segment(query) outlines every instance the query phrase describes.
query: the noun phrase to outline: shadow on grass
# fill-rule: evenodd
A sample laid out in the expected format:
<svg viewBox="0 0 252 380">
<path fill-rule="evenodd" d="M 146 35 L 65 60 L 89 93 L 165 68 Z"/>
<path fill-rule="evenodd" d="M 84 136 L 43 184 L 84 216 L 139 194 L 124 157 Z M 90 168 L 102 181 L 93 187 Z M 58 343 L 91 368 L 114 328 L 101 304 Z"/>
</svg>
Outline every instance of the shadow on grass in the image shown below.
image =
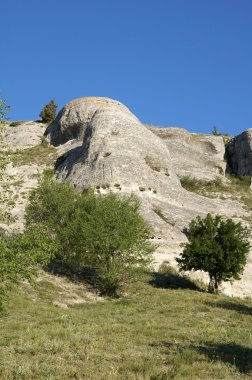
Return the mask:
<svg viewBox="0 0 252 380">
<path fill-rule="evenodd" d="M 244 374 L 251 373 L 252 376 L 252 349 L 247 347 L 232 343 L 219 344 L 207 343 L 203 346 L 193 345 L 174 344 L 170 342 L 161 342 L 161 346 L 168 348 L 168 355 L 169 352 L 174 354 L 186 352 L 189 349 L 197 352 L 206 356 L 211 361 L 222 361 L 223 363 L 231 365 L 236 367 L 239 372 Z"/>
<path fill-rule="evenodd" d="M 188 277 L 183 275 L 181 275 L 173 268 L 170 265 L 166 264 L 162 264 L 158 272 L 153 272 L 152 275 L 152 279 L 149 283 L 153 286 L 158 288 L 177 289 L 188 289 L 200 291 L 204 291 L 204 290 Z"/>
<path fill-rule="evenodd" d="M 89 290 L 101 293 L 101 286 L 99 280 L 99 274 L 97 270 L 92 268 L 86 267 L 79 267 L 71 266 L 57 261 L 53 261 L 44 269 L 48 272 L 58 276 L 67 277 L 71 281 L 75 283 L 85 283 Z"/>
<path fill-rule="evenodd" d="M 242 346 L 237 344 L 229 343 L 223 344 L 209 344 L 206 346 L 191 347 L 203 354 L 208 356 L 210 360 L 219 361 L 220 359 L 223 363 L 234 365 L 240 371 L 238 372 L 247 373 L 252 372 L 252 349 L 247 347 Z"/>
<path fill-rule="evenodd" d="M 222 309 L 233 310 L 238 312 L 242 314 L 248 315 L 252 315 L 252 307 L 245 305 L 246 304 L 237 303 L 230 301 L 220 301 L 216 303 L 214 302 L 208 302 L 206 303 L 208 306 L 222 308 Z"/>
</svg>

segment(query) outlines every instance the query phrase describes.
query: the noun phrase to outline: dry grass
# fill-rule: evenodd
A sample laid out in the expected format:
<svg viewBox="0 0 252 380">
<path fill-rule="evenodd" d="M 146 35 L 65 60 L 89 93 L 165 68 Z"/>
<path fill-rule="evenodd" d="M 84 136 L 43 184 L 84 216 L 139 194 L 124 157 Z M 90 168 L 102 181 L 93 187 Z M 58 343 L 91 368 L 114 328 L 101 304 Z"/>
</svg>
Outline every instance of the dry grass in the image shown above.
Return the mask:
<svg viewBox="0 0 252 380">
<path fill-rule="evenodd" d="M 236 200 L 242 202 L 246 206 L 248 210 L 252 210 L 252 192 L 250 188 L 250 176 L 245 176 L 240 178 L 233 176 L 227 175 L 228 182 L 223 182 L 219 176 L 216 180 L 212 181 L 197 180 L 189 177 L 184 177 L 180 179 L 183 187 L 187 190 L 207 197 L 214 198 L 229 199 Z"/>
</svg>

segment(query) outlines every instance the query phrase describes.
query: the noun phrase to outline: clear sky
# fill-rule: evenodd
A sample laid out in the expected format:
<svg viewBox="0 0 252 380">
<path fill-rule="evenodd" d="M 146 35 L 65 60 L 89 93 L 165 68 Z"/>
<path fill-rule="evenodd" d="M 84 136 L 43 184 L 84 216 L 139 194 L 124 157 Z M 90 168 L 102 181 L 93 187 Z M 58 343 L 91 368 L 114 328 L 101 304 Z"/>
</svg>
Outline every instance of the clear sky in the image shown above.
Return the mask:
<svg viewBox="0 0 252 380">
<path fill-rule="evenodd" d="M 252 0 L 67 0 L 0 0 L 1 25 L 0 90 L 2 96 L 11 107 L 10 120 L 28 120 L 37 119 L 41 109 L 54 97 L 60 108 L 66 103 L 78 97 L 89 96 L 105 96 L 119 100 L 129 107 L 143 123 L 164 126 L 177 126 L 196 132 L 211 133 L 214 125 L 223 133 L 234 135 L 248 128 L 252 128 Z"/>
</svg>

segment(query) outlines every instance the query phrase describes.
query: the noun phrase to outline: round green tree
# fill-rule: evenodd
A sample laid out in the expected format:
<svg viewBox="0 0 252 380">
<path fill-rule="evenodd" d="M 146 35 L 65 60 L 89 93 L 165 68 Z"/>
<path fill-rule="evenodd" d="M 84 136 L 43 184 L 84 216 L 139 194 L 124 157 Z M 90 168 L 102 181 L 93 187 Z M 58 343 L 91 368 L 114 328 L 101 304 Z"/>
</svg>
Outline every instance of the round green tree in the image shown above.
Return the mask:
<svg viewBox="0 0 252 380">
<path fill-rule="evenodd" d="M 82 265 L 87 265 L 92 267 L 98 269 L 100 281 L 103 292 L 109 295 L 115 295 L 123 284 L 133 279 L 137 274 L 137 270 L 146 268 L 151 262 L 154 246 L 149 242 L 150 234 L 149 228 L 139 213 L 139 202 L 134 196 L 124 197 L 119 197 L 112 193 L 102 196 L 97 197 L 91 192 L 79 198 L 76 203 L 76 215 L 70 226 L 68 233 L 70 232 L 69 240 L 72 241 L 74 256 L 72 260 Z"/>
<path fill-rule="evenodd" d="M 224 220 L 219 216 L 213 216 L 209 214 L 204 218 L 198 217 L 190 223 L 188 233 L 188 242 L 183 244 L 184 249 L 181 255 L 177 260 L 180 270 L 202 270 L 208 273 L 210 278 L 209 287 L 210 292 L 218 293 L 219 286 L 224 281 L 229 281 L 233 279 L 240 279 L 240 276 L 245 266 L 250 245 L 248 241 L 249 232 L 247 228 L 242 226 L 241 223 L 236 223 L 231 219 Z"/>
<path fill-rule="evenodd" d="M 32 191 L 30 198 L 30 203 L 26 210 L 26 217 L 27 227 L 44 226 L 47 235 L 58 248 L 54 258 L 58 261 L 74 267 L 87 267 L 95 269 L 99 279 L 98 283 L 104 293 L 111 295 L 116 294 L 121 287 L 138 275 L 140 269 L 145 269 L 151 261 L 154 247 L 150 242 L 150 230 L 139 213 L 139 202 L 134 196 L 120 197 L 112 193 L 96 197 L 92 189 L 88 189 L 80 193 L 75 192 L 74 187 L 67 183 L 59 183 L 50 178 L 43 178 L 38 188 Z"/>
</svg>

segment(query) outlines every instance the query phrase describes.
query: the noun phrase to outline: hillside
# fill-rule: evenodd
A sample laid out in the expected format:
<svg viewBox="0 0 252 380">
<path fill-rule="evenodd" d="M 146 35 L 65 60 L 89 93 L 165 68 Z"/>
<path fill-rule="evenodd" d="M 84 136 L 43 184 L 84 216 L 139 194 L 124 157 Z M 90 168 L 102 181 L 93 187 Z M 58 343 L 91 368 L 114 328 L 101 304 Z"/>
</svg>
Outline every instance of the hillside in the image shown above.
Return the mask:
<svg viewBox="0 0 252 380">
<path fill-rule="evenodd" d="M 146 127 L 121 103 L 105 98 L 81 98 L 69 103 L 61 110 L 53 124 L 46 130 L 47 126 L 36 122 L 23 122 L 5 126 L 2 149 L 5 153 L 6 168 L 0 190 L 4 200 L 2 207 L 2 225 L 6 230 L 22 229 L 24 218 L 24 211 L 29 191 L 36 186 L 39 177 L 47 165 L 56 169 L 56 178 L 61 181 L 71 181 L 77 189 L 81 190 L 86 186 L 93 186 L 97 193 L 105 194 L 110 191 L 126 195 L 134 192 L 141 201 L 141 213 L 153 230 L 153 242 L 158 245 L 154 257 L 155 269 L 166 260 L 175 266 L 175 259 L 181 250 L 180 244 L 186 241 L 185 230 L 192 219 L 198 215 L 205 216 L 208 212 L 230 217 L 249 226 L 251 217 L 251 198 L 249 184 L 237 184 L 225 174 L 226 163 L 224 159 L 225 148 L 223 138 L 219 136 L 192 134 L 179 128 L 170 128 Z M 252 294 L 251 274 L 252 270 L 252 258 L 251 253 L 242 280 L 224 284 L 223 288 L 224 294 L 246 297 Z M 208 281 L 207 275 L 196 273 L 192 277 Z"/>
<path fill-rule="evenodd" d="M 246 225 L 251 226 L 252 201 L 249 176 L 241 179 L 225 175 L 224 144 L 222 137 L 196 134 L 175 128 L 145 127 L 126 107 L 115 101 L 88 98 L 69 103 L 59 114 L 55 122 L 48 129 L 46 124 L 31 121 L 6 124 L 3 129 L 1 144 L 1 227 L 10 232 L 24 229 L 24 214 L 30 191 L 36 187 L 44 169 L 50 167 L 58 181 L 71 181 L 78 191 L 91 184 L 97 194 L 105 194 L 110 191 L 126 195 L 134 191 L 141 203 L 141 213 L 152 229 L 152 241 L 158 246 L 154 255 L 154 271 L 140 275 L 137 282 L 127 285 L 119 298 L 102 297 L 94 285 L 91 273 L 83 269 L 70 270 L 67 266 L 53 265 L 39 273 L 33 284 L 23 283 L 11 293 L 5 312 L 1 314 L 0 353 L 0 378 L 10 380 L 63 379 L 128 379 L 175 380 L 252 379 L 252 312 L 251 253 L 241 281 L 223 284 L 222 295 L 211 295 L 206 292 L 207 275 L 200 273 L 189 273 L 190 277 L 179 275 L 175 268 L 175 259 L 181 250 L 180 243 L 186 241 L 185 229 L 192 218 L 210 212 L 232 218 Z"/>
<path fill-rule="evenodd" d="M 28 380 L 49 379 L 53 380 L 84 379 L 94 380 L 109 379 L 127 380 L 140 379 L 164 380 L 171 379 L 231 380 L 235 379 L 248 380 L 252 378 L 252 351 L 251 328 L 252 301 L 213 295 L 200 291 L 197 284 L 180 277 L 166 266 L 162 271 L 151 278 L 146 278 L 128 287 L 127 292 L 123 297 L 116 299 L 99 299 L 78 286 L 78 277 L 75 284 L 64 276 L 58 276 L 52 282 L 52 275 L 48 274 L 40 276 L 35 288 L 25 285 L 11 297 L 8 303 L 8 311 L 1 317 L 0 338 L 0 378 L 7 380 L 19 379 Z M 71 298 L 75 301 L 67 309 L 66 302 Z"/>
</svg>

